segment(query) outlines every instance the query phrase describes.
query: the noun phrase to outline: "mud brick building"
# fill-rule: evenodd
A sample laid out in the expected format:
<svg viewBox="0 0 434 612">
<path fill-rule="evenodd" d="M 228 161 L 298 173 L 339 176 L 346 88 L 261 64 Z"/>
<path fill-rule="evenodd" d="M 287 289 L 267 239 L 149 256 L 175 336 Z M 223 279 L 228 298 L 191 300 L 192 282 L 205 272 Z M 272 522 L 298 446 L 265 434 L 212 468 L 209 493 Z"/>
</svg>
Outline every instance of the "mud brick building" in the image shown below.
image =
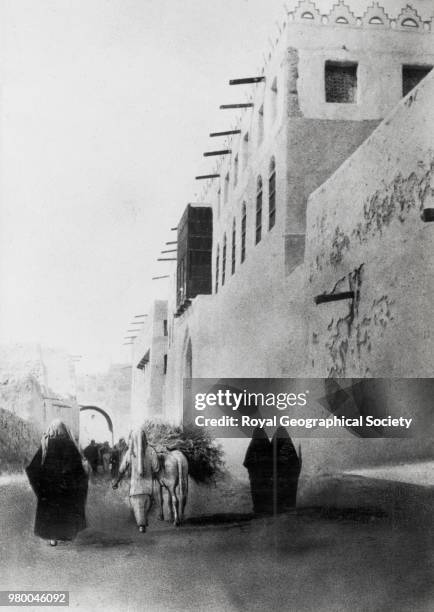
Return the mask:
<svg viewBox="0 0 434 612">
<path fill-rule="evenodd" d="M 391 16 L 377 1 L 359 14 L 342 0 L 325 14 L 315 2 L 301 1 L 287 14 L 261 73 L 240 81 L 240 104 L 247 90 L 249 102 L 243 102 L 236 129 L 211 139 L 217 162 L 211 167 L 196 208 L 209 208 L 200 250 L 192 255 L 196 266 L 203 266 L 198 290 L 198 268 L 182 262 L 190 228 L 183 222 L 178 224 L 178 259 L 171 291 L 165 304 L 168 335 L 155 355 L 156 363 L 164 355 L 164 376 L 158 374 L 161 402 L 160 416 L 178 422 L 182 417 L 182 387 L 184 377 L 222 378 L 331 377 L 430 377 L 434 369 L 433 320 L 432 310 L 434 225 L 430 222 L 434 191 L 433 124 L 434 76 L 429 74 L 434 64 L 434 23 L 430 11 L 403 4 Z M 360 441 L 349 435 L 341 441 L 323 440 L 305 442 L 305 469 L 310 471 L 426 455 L 428 444 L 385 440 Z M 415 397 L 406 397 L 405 385 L 381 389 L 387 402 L 407 402 L 411 410 Z M 155 405 L 142 397 L 142 418 L 155 413 Z M 430 411 L 422 381 L 419 405 Z M 150 349 L 146 367 L 152 369 L 154 356 Z M 144 346 L 132 366 L 142 363 Z M 317 297 L 334 295 L 334 299 L 321 303 Z M 136 420 L 139 399 L 133 399 Z"/>
</svg>

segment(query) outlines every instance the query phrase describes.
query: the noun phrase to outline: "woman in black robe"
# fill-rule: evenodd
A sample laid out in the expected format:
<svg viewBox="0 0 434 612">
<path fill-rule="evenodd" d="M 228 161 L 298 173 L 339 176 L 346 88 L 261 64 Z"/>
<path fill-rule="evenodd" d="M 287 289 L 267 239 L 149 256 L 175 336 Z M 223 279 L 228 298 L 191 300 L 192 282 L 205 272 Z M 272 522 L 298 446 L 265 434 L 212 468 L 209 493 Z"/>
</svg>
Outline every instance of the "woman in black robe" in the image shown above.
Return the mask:
<svg viewBox="0 0 434 612">
<path fill-rule="evenodd" d="M 299 476 L 301 469 L 301 456 L 299 457 L 288 433 L 284 427 L 280 426 L 276 431 L 272 440 L 273 466 L 273 483 L 274 505 L 274 511 L 278 513 L 284 512 L 296 506 L 297 489 Z"/>
<path fill-rule="evenodd" d="M 38 499 L 34 532 L 42 538 L 50 540 L 50 545 L 55 546 L 58 540 L 72 540 L 78 532 L 86 527 L 85 510 L 88 482 L 88 477 L 83 465 L 81 454 L 67 426 L 57 418 L 51 424 L 41 441 L 41 445 L 26 471 L 30 483 Z"/>
<path fill-rule="evenodd" d="M 273 465 L 272 452 L 272 447 L 268 437 L 263 428 L 258 426 L 254 429 L 251 441 L 248 447 L 243 464 L 248 469 L 253 507 L 255 514 L 271 514 L 273 509 L 272 484 L 272 469 Z"/>
</svg>

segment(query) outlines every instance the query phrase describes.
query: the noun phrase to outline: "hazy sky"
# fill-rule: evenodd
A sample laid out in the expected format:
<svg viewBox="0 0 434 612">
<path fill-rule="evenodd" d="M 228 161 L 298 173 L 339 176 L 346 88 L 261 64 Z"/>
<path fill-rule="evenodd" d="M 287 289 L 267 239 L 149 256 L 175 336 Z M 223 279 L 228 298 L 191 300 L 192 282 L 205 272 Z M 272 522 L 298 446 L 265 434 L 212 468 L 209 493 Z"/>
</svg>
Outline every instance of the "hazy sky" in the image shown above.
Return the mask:
<svg viewBox="0 0 434 612">
<path fill-rule="evenodd" d="M 169 228 L 175 226 L 186 204 L 193 200 L 200 184 L 193 179 L 196 174 L 210 170 L 213 163 L 202 159 L 203 152 L 216 144 L 208 139 L 209 131 L 230 128 L 235 117 L 231 111 L 218 111 L 219 104 L 244 99 L 244 89 L 227 86 L 229 78 L 256 74 L 257 70 L 283 16 L 283 0 L 0 0 L 1 102 L 1 171 L 2 199 L 0 225 L 0 333 L 2 342 L 35 342 L 67 348 L 71 353 L 83 355 L 83 367 L 104 368 L 110 361 L 129 360 L 129 349 L 121 345 L 132 316 L 146 312 L 155 285 L 150 276 L 168 273 L 172 264 L 155 262 L 166 240 L 175 239 Z M 414 3 L 428 14 L 433 13 L 434 1 L 420 0 Z M 385 0 L 384 4 L 393 15 L 406 1 Z M 350 3 L 357 11 L 368 3 L 360 1 Z M 326 11 L 334 2 L 323 0 L 320 7 Z"/>
</svg>

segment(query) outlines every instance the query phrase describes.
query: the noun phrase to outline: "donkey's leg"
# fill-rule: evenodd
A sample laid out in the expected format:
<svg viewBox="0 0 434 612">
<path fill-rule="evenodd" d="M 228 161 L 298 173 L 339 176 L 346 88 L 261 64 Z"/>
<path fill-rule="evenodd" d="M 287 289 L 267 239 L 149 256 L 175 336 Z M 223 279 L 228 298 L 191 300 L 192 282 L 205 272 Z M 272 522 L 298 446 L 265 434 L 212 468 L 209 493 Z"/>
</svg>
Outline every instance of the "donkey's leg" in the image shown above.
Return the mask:
<svg viewBox="0 0 434 612">
<path fill-rule="evenodd" d="M 181 521 L 183 520 L 185 511 L 185 508 L 187 500 L 188 487 L 188 483 L 189 482 L 185 481 L 182 490 L 181 509 Z"/>
<path fill-rule="evenodd" d="M 163 508 L 164 504 L 163 485 L 160 483 L 158 483 L 159 493 L 160 512 L 159 513 L 159 520 L 164 521 L 164 510 Z"/>
<path fill-rule="evenodd" d="M 169 522 L 173 522 L 174 521 L 173 506 L 173 502 L 172 498 L 171 489 L 170 488 L 166 486 L 166 488 L 168 495 L 168 500 Z"/>
<path fill-rule="evenodd" d="M 179 502 L 175 486 L 173 486 L 171 492 L 172 499 L 172 503 L 174 518 L 173 523 L 174 521 L 174 525 L 178 526 L 180 525 L 179 508 Z"/>
</svg>

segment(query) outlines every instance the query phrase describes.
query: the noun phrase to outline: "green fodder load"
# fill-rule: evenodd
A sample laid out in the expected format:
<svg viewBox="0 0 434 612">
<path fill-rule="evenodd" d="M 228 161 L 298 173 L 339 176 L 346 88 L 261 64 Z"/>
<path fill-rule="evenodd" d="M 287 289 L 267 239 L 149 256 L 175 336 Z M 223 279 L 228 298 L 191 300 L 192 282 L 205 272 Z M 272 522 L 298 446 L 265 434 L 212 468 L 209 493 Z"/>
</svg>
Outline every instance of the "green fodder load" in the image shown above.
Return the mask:
<svg viewBox="0 0 434 612">
<path fill-rule="evenodd" d="M 30 461 L 38 448 L 40 443 L 41 433 L 35 425 L 24 420 L 12 412 L 11 412 L 0 407 L 0 474 L 7 473 L 20 472 Z"/>
<path fill-rule="evenodd" d="M 179 450 L 186 456 L 189 467 L 189 474 L 197 483 L 207 483 L 214 482 L 219 477 L 223 475 L 224 462 L 222 449 L 205 429 L 188 426 L 179 426 L 148 420 L 144 424 L 149 444 L 153 446 L 159 454 L 172 450 Z"/>
</svg>

